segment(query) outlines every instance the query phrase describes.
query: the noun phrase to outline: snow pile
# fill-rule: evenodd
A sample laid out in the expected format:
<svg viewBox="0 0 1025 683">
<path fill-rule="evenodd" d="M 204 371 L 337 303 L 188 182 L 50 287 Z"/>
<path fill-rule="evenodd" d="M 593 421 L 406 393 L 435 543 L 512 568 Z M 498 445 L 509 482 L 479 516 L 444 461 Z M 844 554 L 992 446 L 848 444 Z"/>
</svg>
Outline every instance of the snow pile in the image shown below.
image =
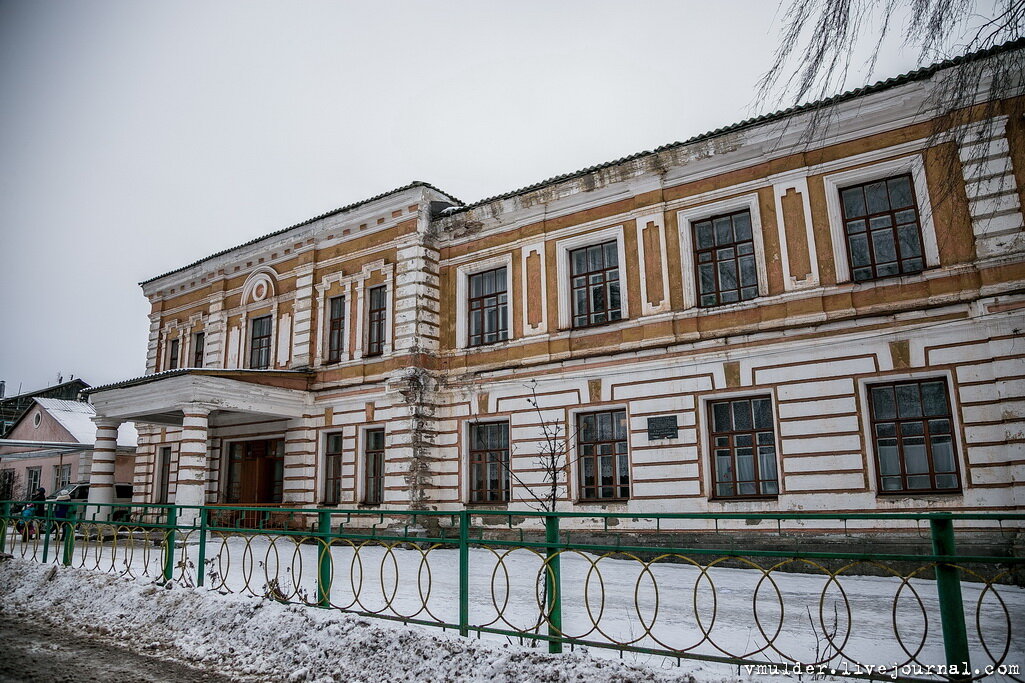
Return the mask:
<svg viewBox="0 0 1025 683">
<path fill-rule="evenodd" d="M 45 621 L 121 643 L 133 649 L 238 676 L 287 681 L 411 681 L 415 680 L 502 681 L 663 681 L 724 680 L 722 667 L 686 661 L 683 667 L 654 668 L 596 657 L 584 650 L 555 656 L 538 649 L 463 638 L 454 634 L 295 605 L 286 605 L 250 596 L 229 595 L 171 585 L 167 587 L 91 571 L 43 565 L 16 559 L 0 562 L 0 614 Z"/>
</svg>

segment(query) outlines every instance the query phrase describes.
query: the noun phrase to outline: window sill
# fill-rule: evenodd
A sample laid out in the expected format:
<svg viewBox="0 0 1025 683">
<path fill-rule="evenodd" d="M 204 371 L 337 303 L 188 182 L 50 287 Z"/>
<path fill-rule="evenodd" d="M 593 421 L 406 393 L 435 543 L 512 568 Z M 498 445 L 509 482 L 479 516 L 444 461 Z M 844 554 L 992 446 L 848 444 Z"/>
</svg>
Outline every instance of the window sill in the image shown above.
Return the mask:
<svg viewBox="0 0 1025 683">
<path fill-rule="evenodd" d="M 623 323 L 629 322 L 630 318 L 625 317 L 616 320 L 593 324 L 584 326 L 574 327 L 573 326 L 565 328 L 565 331 L 570 332 L 584 332 L 595 329 L 614 326 Z"/>
<path fill-rule="evenodd" d="M 507 510 L 509 506 L 509 501 L 468 501 L 464 503 L 464 507 L 482 510 L 490 509 L 501 510 Z"/>
<path fill-rule="evenodd" d="M 898 490 L 900 491 L 890 490 L 885 491 L 881 490 L 876 492 L 878 497 L 910 497 L 927 498 L 938 497 L 942 498 L 954 495 L 963 495 L 963 488 L 955 489 L 932 489 Z"/>
<path fill-rule="evenodd" d="M 767 494 L 765 495 L 726 496 L 709 497 L 709 502 L 717 503 L 746 502 L 750 501 L 754 502 L 761 501 L 774 501 L 778 500 L 779 494 Z"/>
</svg>

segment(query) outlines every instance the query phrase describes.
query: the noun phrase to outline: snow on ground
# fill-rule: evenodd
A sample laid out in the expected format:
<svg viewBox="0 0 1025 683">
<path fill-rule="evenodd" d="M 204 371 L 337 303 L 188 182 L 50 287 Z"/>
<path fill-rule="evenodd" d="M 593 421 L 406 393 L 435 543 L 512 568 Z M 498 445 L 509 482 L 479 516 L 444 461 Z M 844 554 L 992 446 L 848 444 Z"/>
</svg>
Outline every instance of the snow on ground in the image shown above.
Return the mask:
<svg viewBox="0 0 1025 683">
<path fill-rule="evenodd" d="M 706 569 L 680 562 L 645 562 L 568 551 L 561 556 L 563 632 L 570 637 L 659 649 L 676 649 L 689 654 L 745 657 L 762 662 L 819 662 L 832 652 L 824 632 L 832 631 L 848 665 L 892 666 L 910 661 L 904 648 L 915 653 L 918 664 L 941 664 L 944 658 L 936 583 L 930 579 L 841 575 L 833 582 L 823 573 L 790 573 L 720 567 Z M 331 546 L 331 603 L 335 608 L 452 624 L 458 621 L 458 551 L 450 547 L 419 549 L 409 544 L 367 544 Z M 258 599 L 272 592 L 294 602 L 316 602 L 318 557 L 324 547 L 314 543 L 296 543 L 290 536 L 209 534 L 206 546 L 205 589 Z M 540 614 L 537 587 L 545 562 L 537 553 L 522 548 L 475 548 L 470 549 L 469 624 L 536 633 Z M 1006 652 L 1003 663 L 1025 665 L 1025 589 L 1006 585 L 991 585 L 962 582 L 973 665 L 988 665 Z M 131 575 L 149 585 L 161 575 L 160 547 L 121 538 L 117 545 L 76 542 L 74 565 Z M 176 577 L 188 586 L 195 582 L 199 540 L 194 533 L 176 549 Z M 734 678 L 736 666 L 684 662 L 685 670 L 702 672 L 700 677 Z M 676 659 L 633 653 L 621 655 L 627 662 L 663 668 Z M 10 549 L 17 556 L 39 550 L 16 539 Z M 592 657 L 620 658 L 618 651 L 593 647 Z M 484 633 L 483 638 L 498 643 L 508 642 L 505 636 Z M 438 628 L 422 627 L 427 638 L 437 636 Z M 300 610 L 323 615 L 321 610 L 298 606 Z M 376 620 L 373 624 L 388 629 L 390 624 Z"/>
<path fill-rule="evenodd" d="M 27 560 L 13 559 L 0 562 L 0 614 L 17 615 L 119 641 L 132 648 L 253 680 L 274 681 L 490 681 L 643 681 L 738 680 L 734 676 L 713 672 L 699 663 L 684 662 L 683 667 L 656 668 L 595 657 L 585 650 L 553 656 L 538 649 L 464 638 L 437 630 L 413 627 L 333 611 L 283 604 L 257 597 L 170 585 L 162 587 L 149 580 L 135 580 L 87 570 L 43 565 Z"/>
</svg>

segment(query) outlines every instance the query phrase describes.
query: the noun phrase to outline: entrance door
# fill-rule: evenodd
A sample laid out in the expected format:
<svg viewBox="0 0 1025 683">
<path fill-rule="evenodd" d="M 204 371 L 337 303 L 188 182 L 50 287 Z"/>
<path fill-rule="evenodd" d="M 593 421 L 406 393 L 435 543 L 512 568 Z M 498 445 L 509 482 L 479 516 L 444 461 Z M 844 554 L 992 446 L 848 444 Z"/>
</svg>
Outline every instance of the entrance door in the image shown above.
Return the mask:
<svg viewBox="0 0 1025 683">
<path fill-rule="evenodd" d="M 245 504 L 274 504 L 282 502 L 283 476 L 283 440 L 238 441 L 230 444 L 225 502 Z"/>
</svg>

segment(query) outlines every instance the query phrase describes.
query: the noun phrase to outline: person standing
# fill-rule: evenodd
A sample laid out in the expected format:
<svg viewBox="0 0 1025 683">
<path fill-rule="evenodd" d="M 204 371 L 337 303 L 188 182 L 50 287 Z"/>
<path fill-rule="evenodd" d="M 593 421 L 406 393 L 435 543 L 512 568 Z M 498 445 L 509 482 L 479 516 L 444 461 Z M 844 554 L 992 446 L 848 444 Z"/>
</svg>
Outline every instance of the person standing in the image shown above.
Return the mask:
<svg viewBox="0 0 1025 683">
<path fill-rule="evenodd" d="M 56 497 L 56 503 L 53 507 L 53 524 L 56 529 L 58 540 L 62 540 L 69 531 L 71 525 L 70 516 L 71 500 L 69 494 L 61 494 Z"/>
</svg>

